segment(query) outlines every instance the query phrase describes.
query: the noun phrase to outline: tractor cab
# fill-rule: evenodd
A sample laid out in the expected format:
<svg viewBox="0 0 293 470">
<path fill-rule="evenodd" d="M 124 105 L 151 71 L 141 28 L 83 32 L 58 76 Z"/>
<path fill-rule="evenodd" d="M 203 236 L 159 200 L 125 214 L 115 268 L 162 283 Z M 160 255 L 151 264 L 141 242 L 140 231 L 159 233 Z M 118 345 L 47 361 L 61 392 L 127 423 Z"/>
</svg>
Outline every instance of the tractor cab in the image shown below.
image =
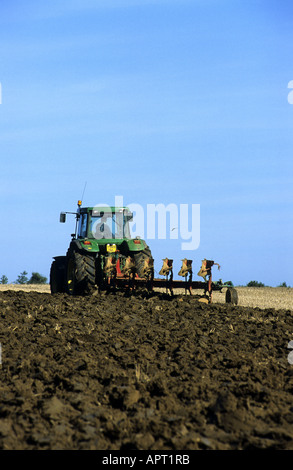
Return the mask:
<svg viewBox="0 0 293 470">
<path fill-rule="evenodd" d="M 100 207 L 98 208 L 81 208 L 79 214 L 79 219 L 77 229 L 77 238 L 82 239 L 86 238 L 100 240 L 105 239 L 109 240 L 126 239 L 130 239 L 131 235 L 129 223 L 132 219 L 133 215 L 127 208 L 107 207 Z"/>
<path fill-rule="evenodd" d="M 81 201 L 78 201 L 78 207 L 77 212 L 61 212 L 60 217 L 60 222 L 64 223 L 66 220 L 66 214 L 74 214 L 76 217 L 76 228 L 75 233 L 71 235 L 75 239 L 117 240 L 131 239 L 130 222 L 133 218 L 133 215 L 127 207 L 97 207 L 85 207 L 81 208 Z"/>
</svg>

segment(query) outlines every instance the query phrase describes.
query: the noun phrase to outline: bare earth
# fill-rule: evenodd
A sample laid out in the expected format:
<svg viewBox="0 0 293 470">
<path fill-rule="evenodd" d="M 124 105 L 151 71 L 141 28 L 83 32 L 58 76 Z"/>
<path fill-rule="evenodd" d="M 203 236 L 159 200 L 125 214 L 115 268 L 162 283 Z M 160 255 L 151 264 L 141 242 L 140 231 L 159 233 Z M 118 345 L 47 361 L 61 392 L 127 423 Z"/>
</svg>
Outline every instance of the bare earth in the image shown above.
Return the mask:
<svg viewBox="0 0 293 470">
<path fill-rule="evenodd" d="M 50 294 L 49 285 L 0 285 L 0 450 L 92 450 L 125 452 L 129 451 L 254 450 L 293 450 L 293 352 L 290 346 L 293 339 L 293 288 L 238 288 L 239 305 L 225 304 L 225 293 L 215 293 L 212 305 L 200 302 L 195 296 L 176 295 L 172 298 L 161 292 L 150 294 L 139 292 L 130 296 L 122 292 L 73 297 L 66 294 Z"/>
<path fill-rule="evenodd" d="M 293 310 L 293 288 L 273 287 L 256 288 L 250 287 L 236 287 L 237 293 L 238 291 L 239 306 L 250 307 L 257 307 L 263 309 L 268 308 Z M 50 293 L 50 287 L 48 284 L 42 285 L 19 285 L 15 284 L 3 285 L 0 284 L 0 292 L 5 290 L 22 291 L 30 292 L 29 291 L 44 293 Z M 225 289 L 221 292 L 213 292 L 213 303 L 225 303 Z M 183 294 L 184 290 L 180 291 L 179 288 L 175 293 Z M 194 291 L 195 294 L 199 293 L 203 294 L 199 291 Z"/>
</svg>

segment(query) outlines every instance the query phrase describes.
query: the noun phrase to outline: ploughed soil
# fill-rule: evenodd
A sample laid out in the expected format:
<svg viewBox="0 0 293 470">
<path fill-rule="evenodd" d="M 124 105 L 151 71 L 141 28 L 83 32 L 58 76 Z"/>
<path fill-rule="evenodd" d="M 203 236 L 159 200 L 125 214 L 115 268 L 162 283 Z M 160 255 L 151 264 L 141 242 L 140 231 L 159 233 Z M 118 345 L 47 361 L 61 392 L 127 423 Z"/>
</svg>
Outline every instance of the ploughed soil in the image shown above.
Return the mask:
<svg viewBox="0 0 293 470">
<path fill-rule="evenodd" d="M 97 294 L 87 297 L 24 291 L 5 290 L 0 292 L 0 341 L 1 345 L 0 384 L 0 449 L 15 450 L 52 450 L 56 449 L 79 450 L 185 450 L 209 449 L 214 450 L 293 449 L 293 366 L 289 354 L 288 344 L 293 338 L 293 312 L 289 309 L 282 309 L 235 306 L 222 303 L 205 304 L 190 296 L 168 297 L 161 293 L 151 295 Z"/>
</svg>

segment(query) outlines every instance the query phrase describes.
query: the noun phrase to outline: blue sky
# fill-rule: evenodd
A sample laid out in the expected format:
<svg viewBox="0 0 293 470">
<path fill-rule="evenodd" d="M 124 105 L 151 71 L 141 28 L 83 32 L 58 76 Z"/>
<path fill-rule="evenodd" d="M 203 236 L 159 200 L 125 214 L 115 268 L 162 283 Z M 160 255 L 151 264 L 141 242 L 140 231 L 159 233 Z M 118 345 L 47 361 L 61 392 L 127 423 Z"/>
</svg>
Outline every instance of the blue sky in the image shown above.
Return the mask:
<svg viewBox="0 0 293 470">
<path fill-rule="evenodd" d="M 3 209 L 1 226 L 0 275 L 5 274 L 12 283 L 24 269 L 30 274 L 36 271 L 48 277 L 53 255 L 65 254 L 75 225 L 73 217 L 64 225 L 59 223 L 60 210 L 74 211 L 86 184 L 83 205 L 113 204 L 116 195 L 122 195 L 126 205 L 136 203 L 146 208 L 148 204 L 200 204 L 200 244 L 198 250 L 181 251 L 182 240 L 149 240 L 158 271 L 164 257 L 174 258 L 174 273 L 178 272 L 184 257 L 192 259 L 196 273 L 203 258 L 213 259 L 222 266 L 221 271 L 214 270 L 214 279 L 230 280 L 239 285 L 255 279 L 273 287 L 283 282 L 293 286 L 292 227 L 292 193 L 293 105 L 288 102 L 288 84 L 293 78 L 293 8 L 290 1 L 262 0 L 72 0 L 43 2 L 32 0 L 4 0 L 0 7 L 0 80 L 2 88 L 0 111 L 0 191 Z"/>
</svg>

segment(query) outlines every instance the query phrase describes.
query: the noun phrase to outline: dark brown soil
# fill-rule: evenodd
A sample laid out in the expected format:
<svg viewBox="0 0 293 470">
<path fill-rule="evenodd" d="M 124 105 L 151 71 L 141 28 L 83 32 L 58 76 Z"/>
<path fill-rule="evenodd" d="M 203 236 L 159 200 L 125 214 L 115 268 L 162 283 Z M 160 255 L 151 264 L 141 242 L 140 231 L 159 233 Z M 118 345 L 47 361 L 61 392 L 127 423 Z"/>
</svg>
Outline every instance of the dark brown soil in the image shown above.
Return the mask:
<svg viewBox="0 0 293 470">
<path fill-rule="evenodd" d="M 281 310 L 237 307 L 223 304 L 206 305 L 190 297 L 165 298 L 161 293 L 152 297 L 115 295 L 94 295 L 90 297 L 74 297 L 33 292 L 5 291 L 0 293 L 0 341 L 2 349 L 0 371 L 1 382 L 0 421 L 0 448 L 10 450 L 22 449 L 119 450 L 276 449 L 293 449 L 293 366 L 288 359 L 288 343 L 293 337 L 293 315 L 291 310 Z"/>
</svg>

